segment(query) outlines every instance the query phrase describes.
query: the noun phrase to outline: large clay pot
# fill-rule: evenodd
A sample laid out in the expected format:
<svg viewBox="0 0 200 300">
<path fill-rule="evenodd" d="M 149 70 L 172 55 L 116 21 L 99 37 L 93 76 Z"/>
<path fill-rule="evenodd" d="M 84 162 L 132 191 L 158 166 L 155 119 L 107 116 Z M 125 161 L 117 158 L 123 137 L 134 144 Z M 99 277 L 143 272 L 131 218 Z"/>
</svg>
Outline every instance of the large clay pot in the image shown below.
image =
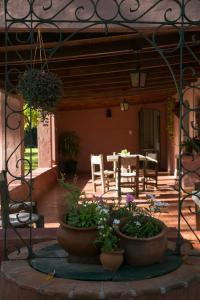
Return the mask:
<svg viewBox="0 0 200 300">
<path fill-rule="evenodd" d="M 104 269 L 108 270 L 112 272 L 118 271 L 117 270 L 121 265 L 123 261 L 123 256 L 124 250 L 118 250 L 120 251 L 103 252 L 102 252 L 100 256 L 100 260 Z"/>
<path fill-rule="evenodd" d="M 94 244 L 96 237 L 97 233 L 97 229 L 96 227 L 84 228 L 79 228 L 71 226 L 61 221 L 60 226 L 57 231 L 57 239 L 60 245 L 70 254 L 76 256 L 93 256 L 98 255 L 99 251 L 98 247 Z"/>
<path fill-rule="evenodd" d="M 161 260 L 167 248 L 167 244 L 166 229 L 165 225 L 161 222 L 162 229 L 161 233 L 153 237 L 149 238 L 136 238 L 128 236 L 124 234 L 119 230 L 117 230 L 117 233 L 120 239 L 119 243 L 121 248 L 124 249 L 125 253 L 125 262 L 130 265 L 133 266 L 145 266 L 153 264 Z"/>
</svg>

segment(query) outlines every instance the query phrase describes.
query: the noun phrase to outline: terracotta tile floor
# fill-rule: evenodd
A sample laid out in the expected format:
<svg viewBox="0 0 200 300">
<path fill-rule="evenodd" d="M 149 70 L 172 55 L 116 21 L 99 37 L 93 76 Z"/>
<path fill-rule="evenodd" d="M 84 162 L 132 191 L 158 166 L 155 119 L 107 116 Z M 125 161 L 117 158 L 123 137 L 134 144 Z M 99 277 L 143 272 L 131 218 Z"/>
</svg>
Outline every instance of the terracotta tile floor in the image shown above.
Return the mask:
<svg viewBox="0 0 200 300">
<path fill-rule="evenodd" d="M 146 192 L 140 192 L 139 199 L 136 200 L 141 206 L 146 204 L 146 193 L 154 193 L 156 196 L 156 200 L 166 202 L 170 205 L 168 207 L 162 210 L 162 212 L 156 215 L 165 222 L 167 226 L 177 228 L 178 224 L 178 194 L 174 187 L 175 181 L 173 176 L 169 176 L 165 173 L 160 173 L 158 179 L 158 189 L 155 191 L 153 187 L 149 187 Z M 38 208 L 40 213 L 44 215 L 45 219 L 45 227 L 50 227 L 50 228 L 59 226 L 59 217 L 63 212 L 64 207 L 66 202 L 66 190 L 58 185 L 55 185 L 49 192 L 44 195 L 42 199 L 38 203 Z M 195 216 L 189 211 L 189 205 L 194 211 L 194 205 L 190 197 L 184 201 L 182 208 L 182 212 L 187 221 L 195 231 Z M 93 193 L 90 175 L 85 175 L 79 175 L 77 184 L 82 190 L 86 192 L 87 196 L 92 197 Z M 195 236 L 190 231 L 186 223 L 182 218 L 181 223 L 181 233 L 184 238 L 192 240 L 196 240 Z M 117 193 L 112 191 L 104 195 L 104 198 L 117 199 Z M 99 186 L 97 189 L 96 195 L 101 196 L 101 191 Z M 196 231 L 196 232 L 200 239 L 200 232 Z M 110 187 L 114 190 L 114 185 Z"/>
</svg>

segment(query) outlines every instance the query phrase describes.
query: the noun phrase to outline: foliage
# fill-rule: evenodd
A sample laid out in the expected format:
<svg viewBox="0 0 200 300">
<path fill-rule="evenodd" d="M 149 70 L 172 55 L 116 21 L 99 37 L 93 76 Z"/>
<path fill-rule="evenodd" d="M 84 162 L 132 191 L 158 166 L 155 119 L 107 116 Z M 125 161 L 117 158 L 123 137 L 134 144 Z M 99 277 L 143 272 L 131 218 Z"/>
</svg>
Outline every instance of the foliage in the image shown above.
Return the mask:
<svg viewBox="0 0 200 300">
<path fill-rule="evenodd" d="M 136 203 L 132 200 L 134 200 L 134 198 L 131 194 L 127 194 L 126 197 L 126 205 L 124 206 L 118 205 L 114 205 L 112 208 L 111 213 L 110 211 L 111 218 L 116 219 L 120 219 L 124 217 L 128 217 L 128 216 L 132 215 L 133 211 L 137 210 L 136 209 Z"/>
<path fill-rule="evenodd" d="M 25 148 L 24 157 L 25 161 L 24 162 L 24 169 L 25 173 L 29 170 L 30 166 L 29 164 L 30 160 L 30 156 L 31 156 L 32 164 L 32 170 L 36 169 L 38 166 L 38 149 L 36 148 Z"/>
<path fill-rule="evenodd" d="M 103 224 L 98 226 L 98 236 L 96 241 L 101 247 L 102 252 L 108 252 L 118 250 L 119 248 L 118 244 L 119 240 L 113 227 L 110 225 L 106 223 Z"/>
<path fill-rule="evenodd" d="M 98 207 L 99 214 L 98 225 L 98 235 L 96 241 L 100 246 L 102 251 L 104 252 L 108 252 L 117 250 L 118 248 L 118 242 L 119 240 L 114 229 L 112 224 L 110 224 L 110 211 L 108 207 L 101 201 L 100 205 Z M 114 220 L 113 222 L 114 224 L 118 224 L 118 220 Z"/>
<path fill-rule="evenodd" d="M 184 147 L 186 155 L 187 154 L 192 154 L 193 152 L 200 153 L 200 142 L 199 138 L 195 137 L 191 138 L 190 137 L 187 139 L 182 144 L 183 148 Z"/>
<path fill-rule="evenodd" d="M 147 238 L 152 237 L 158 234 L 162 231 L 162 225 L 161 221 L 157 219 L 142 213 L 142 211 L 140 214 L 133 217 L 129 218 L 128 222 L 121 228 L 121 231 L 125 234 L 132 237 L 139 238 Z"/>
<path fill-rule="evenodd" d="M 43 111 L 47 113 L 51 113 L 56 106 L 63 94 L 62 81 L 58 78 L 56 74 L 50 72 L 46 72 L 42 70 L 35 69 L 31 69 L 26 71 L 19 77 L 18 86 L 18 90 L 20 95 L 24 98 L 25 102 L 29 107 L 34 109 Z"/>
<path fill-rule="evenodd" d="M 122 149 L 124 150 L 121 150 L 120 154 L 123 155 L 130 155 L 130 152 L 126 149 Z"/>
<path fill-rule="evenodd" d="M 162 231 L 162 222 L 159 220 L 153 217 L 153 213 L 158 212 L 160 212 L 160 208 L 163 204 L 160 202 L 156 202 L 155 199 L 155 195 L 151 194 L 147 194 L 146 197 L 148 203 L 148 207 L 143 208 L 139 207 L 137 207 L 136 203 L 134 206 L 132 202 L 135 200 L 127 197 L 127 205 L 131 205 L 132 210 L 128 217 L 126 224 L 119 229 L 125 234 L 132 237 L 139 238 L 147 238 L 152 237 L 158 234 Z"/>
<path fill-rule="evenodd" d="M 65 182 L 63 175 L 62 177 L 59 181 L 60 185 L 67 189 L 69 193 L 68 193 L 67 197 L 68 203 L 68 207 L 67 212 L 65 212 L 64 218 L 64 222 L 72 226 L 80 228 L 87 228 L 95 226 L 99 225 L 98 224 L 99 216 L 99 212 L 97 208 L 98 205 L 96 201 L 95 202 L 93 198 L 93 201 L 89 201 L 84 193 L 82 193 L 80 189 L 74 184 Z"/>
<path fill-rule="evenodd" d="M 31 128 L 36 128 L 38 125 L 38 121 L 40 116 L 38 111 L 34 109 L 32 109 L 26 104 L 25 103 L 23 111 L 24 115 L 24 128 L 25 130 L 29 128 L 31 125 Z"/>
<path fill-rule="evenodd" d="M 80 139 L 76 133 L 77 132 L 72 131 L 68 131 L 66 132 L 60 136 L 59 141 L 59 150 L 62 157 L 67 157 L 67 159 L 75 159 L 78 155 L 80 151 Z"/>
<path fill-rule="evenodd" d="M 73 183 L 66 183 L 63 176 L 59 181 L 61 185 L 68 190 L 68 209 L 65 215 L 64 221 L 70 225 L 77 227 L 84 228 L 95 226 L 97 226 L 98 232 L 97 237 L 95 242 L 99 245 L 104 252 L 119 250 L 118 245 L 119 239 L 116 233 L 116 226 L 120 226 L 120 219 L 126 216 L 127 220 L 125 224 L 119 228 L 125 234 L 133 237 L 142 238 L 151 237 L 156 235 L 162 231 L 162 222 L 159 220 L 153 217 L 153 213 L 160 211 L 160 207 L 164 204 L 160 202 L 156 203 L 155 199 L 155 195 L 147 194 L 146 198 L 148 202 L 148 207 L 142 208 L 137 206 L 132 195 L 127 193 L 125 206 L 108 206 L 101 197 L 99 198 L 93 197 L 92 201 L 87 199 L 86 195 Z"/>
</svg>

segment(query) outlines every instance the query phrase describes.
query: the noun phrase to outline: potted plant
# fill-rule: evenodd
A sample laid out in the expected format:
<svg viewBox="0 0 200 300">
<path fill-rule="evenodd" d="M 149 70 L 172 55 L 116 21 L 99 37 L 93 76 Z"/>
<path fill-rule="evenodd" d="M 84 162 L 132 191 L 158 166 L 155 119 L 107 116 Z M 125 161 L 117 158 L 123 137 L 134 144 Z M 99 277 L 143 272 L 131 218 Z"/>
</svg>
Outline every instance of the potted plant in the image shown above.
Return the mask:
<svg viewBox="0 0 200 300">
<path fill-rule="evenodd" d="M 60 245 L 70 254 L 76 256 L 94 256 L 99 253 L 99 249 L 95 243 L 97 235 L 97 227 L 99 220 L 99 214 L 98 203 L 96 199 L 88 199 L 84 193 L 81 193 L 81 191 L 75 184 L 71 183 L 66 183 L 63 176 L 59 181 L 62 187 L 66 188 L 68 192 L 67 197 L 67 207 L 65 212 L 64 212 L 60 221 L 60 226 L 57 232 L 57 239 Z"/>
<path fill-rule="evenodd" d="M 64 133 L 59 137 L 59 143 L 60 163 L 60 171 L 65 174 L 73 177 L 76 172 L 77 166 L 77 157 L 80 151 L 80 139 L 76 133 L 77 132 L 72 131 L 68 131 Z"/>
<path fill-rule="evenodd" d="M 113 219 L 113 224 L 110 224 L 109 219 L 109 209 L 105 208 L 100 208 L 98 231 L 96 242 L 99 246 L 101 249 L 100 260 L 104 269 L 108 270 L 112 272 L 117 271 L 117 270 L 121 265 L 123 261 L 123 256 L 124 250 L 119 248 L 119 239 L 116 234 L 116 232 L 113 227 L 113 226 L 118 225 L 120 221 L 116 219 L 114 221 Z"/>
<path fill-rule="evenodd" d="M 56 106 L 59 102 L 63 94 L 63 86 L 62 81 L 58 78 L 56 74 L 47 71 L 36 69 L 29 69 L 24 72 L 19 78 L 18 85 L 18 93 L 24 98 L 25 102 L 30 108 L 38 110 L 42 114 L 46 115 L 52 113 Z"/>
<path fill-rule="evenodd" d="M 119 244 L 121 248 L 125 250 L 125 260 L 129 265 L 136 266 L 144 266 L 153 264 L 159 261 L 163 256 L 166 250 L 167 245 L 166 232 L 166 228 L 163 222 L 156 218 L 152 215 L 156 210 L 156 213 L 159 209 L 154 201 L 154 197 L 147 197 L 149 204 L 149 208 L 141 208 L 136 206 L 134 211 L 129 215 L 125 224 L 120 224 L 116 229 L 119 239 Z"/>
<path fill-rule="evenodd" d="M 198 154 L 200 151 L 200 141 L 198 137 L 189 138 L 191 137 L 187 138 L 182 144 L 182 145 L 184 149 L 184 154 L 187 155 L 191 155 L 195 153 Z"/>
</svg>

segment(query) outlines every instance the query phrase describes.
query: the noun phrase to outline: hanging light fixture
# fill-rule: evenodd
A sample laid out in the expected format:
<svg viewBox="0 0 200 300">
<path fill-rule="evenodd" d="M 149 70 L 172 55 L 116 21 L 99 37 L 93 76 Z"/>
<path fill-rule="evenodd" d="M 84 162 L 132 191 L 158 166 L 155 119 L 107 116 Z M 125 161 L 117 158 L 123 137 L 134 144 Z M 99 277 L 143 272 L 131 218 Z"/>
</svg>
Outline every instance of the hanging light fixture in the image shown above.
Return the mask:
<svg viewBox="0 0 200 300">
<path fill-rule="evenodd" d="M 140 70 L 140 67 L 138 67 L 130 73 L 132 87 L 137 88 L 144 88 L 146 84 L 146 81 L 147 73 Z"/>
<path fill-rule="evenodd" d="M 127 111 L 129 108 L 129 104 L 124 98 L 123 102 L 120 103 L 120 107 L 121 111 Z"/>
<path fill-rule="evenodd" d="M 138 55 L 138 66 L 132 71 L 131 71 L 130 75 L 132 87 L 137 88 L 144 88 L 146 84 L 147 73 L 141 70 L 140 65 L 139 55 L 139 51 L 136 51 L 136 52 Z"/>
</svg>

